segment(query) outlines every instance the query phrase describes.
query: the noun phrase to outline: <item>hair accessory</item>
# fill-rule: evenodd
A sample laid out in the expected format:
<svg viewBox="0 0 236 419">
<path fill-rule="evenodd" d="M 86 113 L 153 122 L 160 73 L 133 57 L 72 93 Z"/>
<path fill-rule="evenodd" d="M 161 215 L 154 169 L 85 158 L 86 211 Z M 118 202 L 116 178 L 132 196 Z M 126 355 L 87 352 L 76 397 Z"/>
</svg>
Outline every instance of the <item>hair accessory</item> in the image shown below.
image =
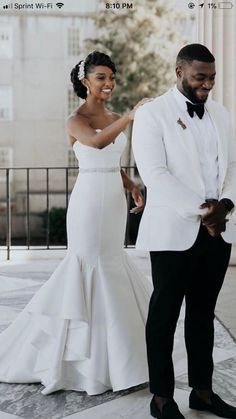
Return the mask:
<svg viewBox="0 0 236 419">
<path fill-rule="evenodd" d="M 79 64 L 78 79 L 81 80 L 84 78 L 85 78 L 85 69 L 84 71 L 85 66 L 85 62 L 84 60 Z"/>
</svg>

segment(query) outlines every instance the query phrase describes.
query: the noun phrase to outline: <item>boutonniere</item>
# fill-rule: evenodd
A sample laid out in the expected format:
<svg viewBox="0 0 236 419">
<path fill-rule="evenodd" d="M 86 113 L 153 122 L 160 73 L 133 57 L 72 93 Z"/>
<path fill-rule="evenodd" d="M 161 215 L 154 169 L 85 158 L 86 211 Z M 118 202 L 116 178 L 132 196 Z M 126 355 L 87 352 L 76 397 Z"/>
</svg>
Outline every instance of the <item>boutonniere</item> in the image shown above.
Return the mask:
<svg viewBox="0 0 236 419">
<path fill-rule="evenodd" d="M 184 131 L 187 127 L 183 122 L 180 117 L 177 121 L 177 123 L 181 126 Z"/>
</svg>

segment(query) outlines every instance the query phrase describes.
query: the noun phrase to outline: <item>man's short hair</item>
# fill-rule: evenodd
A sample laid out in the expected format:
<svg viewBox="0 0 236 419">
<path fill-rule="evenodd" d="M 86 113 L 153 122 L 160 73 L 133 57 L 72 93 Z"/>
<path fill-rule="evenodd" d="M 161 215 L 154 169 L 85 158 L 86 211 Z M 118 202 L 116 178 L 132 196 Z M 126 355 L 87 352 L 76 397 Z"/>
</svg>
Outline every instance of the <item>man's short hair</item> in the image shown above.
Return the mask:
<svg viewBox="0 0 236 419">
<path fill-rule="evenodd" d="M 214 62 L 215 60 L 214 56 L 213 55 L 209 50 L 208 48 L 201 44 L 191 44 L 187 45 L 180 50 L 177 56 L 176 63 L 176 65 L 180 65 L 184 63 L 185 62 L 190 63 L 194 60 L 210 63 Z"/>
</svg>

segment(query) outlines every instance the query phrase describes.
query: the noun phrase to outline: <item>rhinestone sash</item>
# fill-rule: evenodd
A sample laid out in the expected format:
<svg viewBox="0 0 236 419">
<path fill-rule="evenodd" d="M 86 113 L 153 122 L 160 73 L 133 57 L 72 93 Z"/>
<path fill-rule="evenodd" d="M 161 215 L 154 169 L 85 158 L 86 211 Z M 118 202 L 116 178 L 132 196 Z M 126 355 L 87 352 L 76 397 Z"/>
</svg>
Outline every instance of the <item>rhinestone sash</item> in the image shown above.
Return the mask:
<svg viewBox="0 0 236 419">
<path fill-rule="evenodd" d="M 79 168 L 79 173 L 99 173 L 118 172 L 120 171 L 120 167 L 109 167 L 107 168 Z"/>
</svg>

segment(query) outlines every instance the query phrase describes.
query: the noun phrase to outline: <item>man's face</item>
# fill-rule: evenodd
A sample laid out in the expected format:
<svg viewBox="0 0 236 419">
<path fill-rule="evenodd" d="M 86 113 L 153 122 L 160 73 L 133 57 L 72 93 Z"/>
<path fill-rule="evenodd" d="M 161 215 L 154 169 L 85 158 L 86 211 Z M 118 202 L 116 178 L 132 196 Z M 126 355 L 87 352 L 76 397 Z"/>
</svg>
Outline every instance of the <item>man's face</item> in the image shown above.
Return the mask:
<svg viewBox="0 0 236 419">
<path fill-rule="evenodd" d="M 186 62 L 181 65 L 177 66 L 176 70 L 177 78 L 177 84 L 179 89 L 191 102 L 196 103 L 205 103 L 208 97 L 209 93 L 213 87 L 215 82 L 215 75 L 216 75 L 214 62 L 210 63 L 202 62 L 197 60 L 193 60 L 190 64 Z"/>
</svg>

